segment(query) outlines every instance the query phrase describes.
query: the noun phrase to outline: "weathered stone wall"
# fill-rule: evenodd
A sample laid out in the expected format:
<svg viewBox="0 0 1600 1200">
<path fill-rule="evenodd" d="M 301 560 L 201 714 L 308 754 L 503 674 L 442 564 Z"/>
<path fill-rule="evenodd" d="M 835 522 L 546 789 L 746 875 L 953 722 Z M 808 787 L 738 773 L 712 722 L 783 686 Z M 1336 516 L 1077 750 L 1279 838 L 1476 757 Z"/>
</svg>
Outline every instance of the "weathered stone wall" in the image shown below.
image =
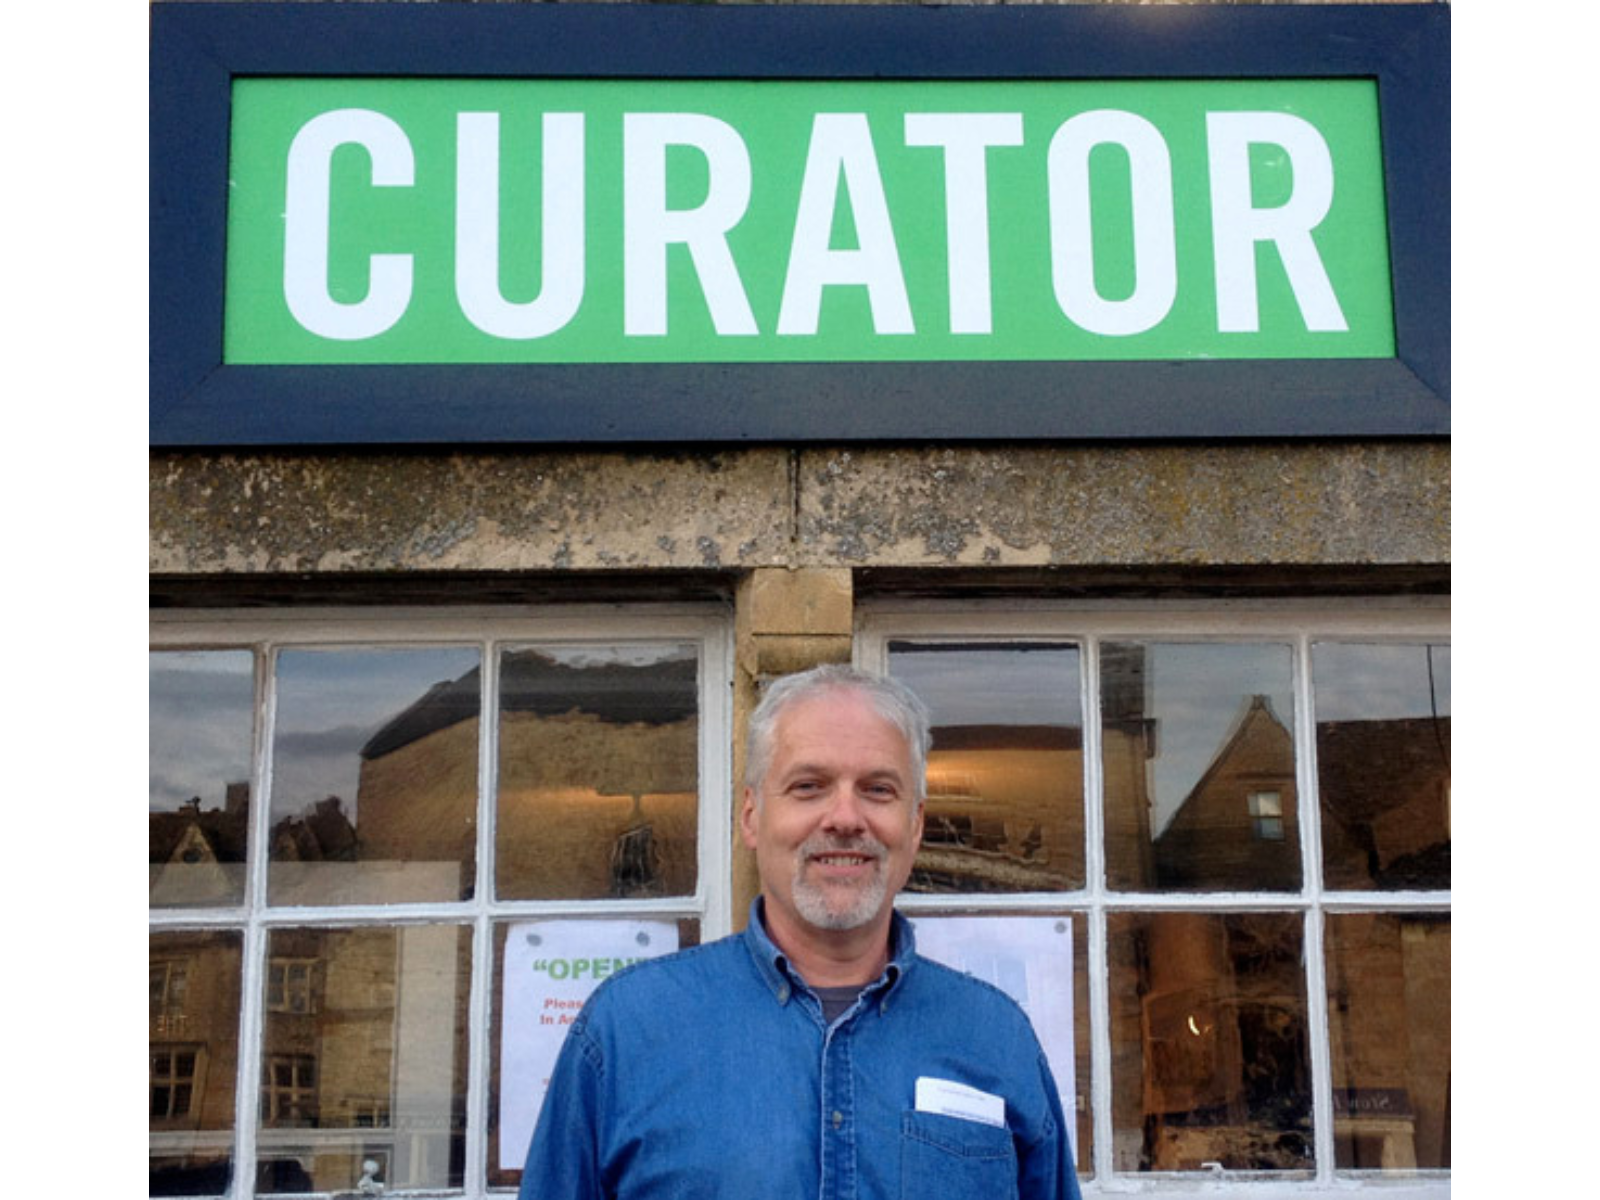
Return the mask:
<svg viewBox="0 0 1600 1200">
<path fill-rule="evenodd" d="M 150 571 L 161 575 L 301 573 L 813 568 L 1219 565 L 1438 564 L 1449 562 L 1450 455 L 1447 443 L 1364 443 L 1340 444 L 1073 446 L 778 448 L 672 454 L 548 451 L 444 454 L 160 454 L 152 456 Z"/>
</svg>

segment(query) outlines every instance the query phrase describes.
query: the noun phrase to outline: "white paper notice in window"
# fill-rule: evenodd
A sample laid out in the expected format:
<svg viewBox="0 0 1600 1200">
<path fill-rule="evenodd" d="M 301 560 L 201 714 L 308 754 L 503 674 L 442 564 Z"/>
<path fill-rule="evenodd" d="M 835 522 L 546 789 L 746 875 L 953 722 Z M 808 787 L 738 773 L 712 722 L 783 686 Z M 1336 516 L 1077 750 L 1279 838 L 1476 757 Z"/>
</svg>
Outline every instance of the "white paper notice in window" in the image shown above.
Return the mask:
<svg viewBox="0 0 1600 1200">
<path fill-rule="evenodd" d="M 501 1013 L 499 1168 L 520 1171 L 556 1058 L 569 1027 L 598 983 L 633 962 L 677 951 L 678 931 L 674 922 L 590 920 L 560 920 L 522 923 L 510 927 L 506 942 Z"/>
<path fill-rule="evenodd" d="M 1027 1014 L 1046 1053 L 1069 1123 L 1076 1118 L 1075 1049 L 1073 1026 L 1073 944 L 1071 919 L 1063 916 L 982 916 L 974 917 L 918 917 L 912 920 L 919 954 L 955 968 L 1000 988 L 1013 998 Z"/>
</svg>

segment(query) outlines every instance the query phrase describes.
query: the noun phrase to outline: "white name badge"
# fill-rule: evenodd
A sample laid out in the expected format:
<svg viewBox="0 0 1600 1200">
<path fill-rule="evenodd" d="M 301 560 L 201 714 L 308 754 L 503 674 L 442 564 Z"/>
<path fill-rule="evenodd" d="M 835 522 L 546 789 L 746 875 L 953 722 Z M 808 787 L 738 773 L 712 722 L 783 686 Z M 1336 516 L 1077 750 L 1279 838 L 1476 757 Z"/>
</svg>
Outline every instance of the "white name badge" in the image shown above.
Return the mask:
<svg viewBox="0 0 1600 1200">
<path fill-rule="evenodd" d="M 918 1077 L 915 1087 L 915 1111 L 934 1113 L 1000 1127 L 1005 1127 L 1005 1103 L 1003 1097 L 993 1095 L 957 1082 L 931 1077 Z"/>
</svg>

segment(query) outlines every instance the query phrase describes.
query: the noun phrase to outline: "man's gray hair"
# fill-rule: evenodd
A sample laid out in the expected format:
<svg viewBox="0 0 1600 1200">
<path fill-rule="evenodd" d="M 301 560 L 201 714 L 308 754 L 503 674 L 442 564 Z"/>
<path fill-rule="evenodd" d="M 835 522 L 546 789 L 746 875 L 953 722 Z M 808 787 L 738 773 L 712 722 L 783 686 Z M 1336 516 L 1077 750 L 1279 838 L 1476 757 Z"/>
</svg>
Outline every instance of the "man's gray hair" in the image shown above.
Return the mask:
<svg viewBox="0 0 1600 1200">
<path fill-rule="evenodd" d="M 874 675 L 843 664 L 828 664 L 779 678 L 771 683 L 749 719 L 744 781 L 759 797 L 762 781 L 772 761 L 777 721 L 792 705 L 830 692 L 849 691 L 862 695 L 882 717 L 896 727 L 905 738 L 910 756 L 917 803 L 925 798 L 926 763 L 931 742 L 929 710 L 907 686 L 891 677 Z"/>
</svg>

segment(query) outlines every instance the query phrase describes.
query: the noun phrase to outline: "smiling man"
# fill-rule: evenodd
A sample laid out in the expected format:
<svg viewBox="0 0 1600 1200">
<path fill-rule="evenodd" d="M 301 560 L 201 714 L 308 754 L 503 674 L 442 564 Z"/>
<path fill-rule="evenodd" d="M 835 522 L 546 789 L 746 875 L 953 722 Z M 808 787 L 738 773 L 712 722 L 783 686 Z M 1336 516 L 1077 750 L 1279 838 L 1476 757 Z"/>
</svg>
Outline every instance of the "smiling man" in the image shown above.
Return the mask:
<svg viewBox="0 0 1600 1200">
<path fill-rule="evenodd" d="M 743 934 L 630 967 L 598 988 L 568 1032 L 532 1142 L 522 1183 L 522 1199 L 618 1197 L 863 1200 L 934 1197 L 944 1200 L 1077 1200 L 1078 1190 L 1065 1116 L 1042 1050 L 1023 1012 L 1000 990 L 916 955 L 911 927 L 891 906 L 909 876 L 922 831 L 929 716 L 901 683 L 830 665 L 776 681 L 751 717 L 740 832 L 756 859 L 762 887 Z"/>
</svg>

